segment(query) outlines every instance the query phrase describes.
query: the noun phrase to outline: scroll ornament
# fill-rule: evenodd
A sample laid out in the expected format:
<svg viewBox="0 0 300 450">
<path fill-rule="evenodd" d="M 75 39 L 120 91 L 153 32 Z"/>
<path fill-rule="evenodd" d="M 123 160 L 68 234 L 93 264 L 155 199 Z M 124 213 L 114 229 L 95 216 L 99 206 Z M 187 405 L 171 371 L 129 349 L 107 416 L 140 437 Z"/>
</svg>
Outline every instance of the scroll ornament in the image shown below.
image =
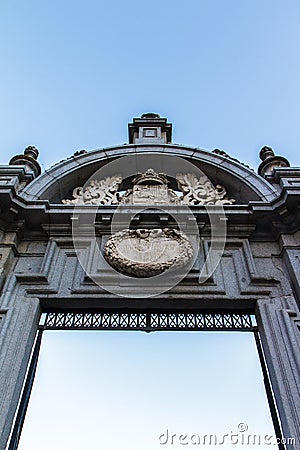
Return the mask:
<svg viewBox="0 0 300 450">
<path fill-rule="evenodd" d="M 176 178 L 179 187 L 183 193 L 181 200 L 182 204 L 191 205 L 229 205 L 234 203 L 236 201 L 233 199 L 229 199 L 226 197 L 227 193 L 224 187 L 218 184 L 215 188 L 207 176 L 203 175 L 199 179 L 192 173 L 187 173 L 185 174 L 177 174 Z"/>
<path fill-rule="evenodd" d="M 73 191 L 73 199 L 71 200 L 66 199 L 61 202 L 67 204 L 102 205 L 114 205 L 119 203 L 119 195 L 118 190 L 122 182 L 122 178 L 119 174 L 111 177 L 107 177 L 104 179 L 99 181 L 97 180 L 91 180 L 90 184 L 86 188 L 80 187 L 76 187 Z"/>
</svg>

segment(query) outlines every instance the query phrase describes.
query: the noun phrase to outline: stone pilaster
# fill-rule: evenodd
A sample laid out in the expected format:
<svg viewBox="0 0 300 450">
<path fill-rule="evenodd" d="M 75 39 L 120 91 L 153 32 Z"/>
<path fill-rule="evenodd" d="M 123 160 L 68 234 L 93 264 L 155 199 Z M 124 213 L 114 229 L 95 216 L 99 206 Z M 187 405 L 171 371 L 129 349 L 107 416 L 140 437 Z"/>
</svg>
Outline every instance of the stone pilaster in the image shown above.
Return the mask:
<svg viewBox="0 0 300 450">
<path fill-rule="evenodd" d="M 285 309 L 280 300 L 276 301 L 268 300 L 259 300 L 257 303 L 257 316 L 260 335 L 278 411 L 281 423 L 284 438 L 295 438 L 296 444 L 287 444 L 287 450 L 300 450 L 300 388 L 299 384 L 300 376 L 300 318 L 295 309 Z M 282 302 L 288 303 L 287 299 Z"/>
<path fill-rule="evenodd" d="M 0 450 L 5 450 L 10 433 L 21 392 L 37 329 L 40 315 L 40 311 L 39 300 L 35 298 L 19 298 L 17 304 L 13 307 L 1 310 L 2 318 L 0 326 L 0 371 L 1 375 L 0 392 Z"/>
</svg>

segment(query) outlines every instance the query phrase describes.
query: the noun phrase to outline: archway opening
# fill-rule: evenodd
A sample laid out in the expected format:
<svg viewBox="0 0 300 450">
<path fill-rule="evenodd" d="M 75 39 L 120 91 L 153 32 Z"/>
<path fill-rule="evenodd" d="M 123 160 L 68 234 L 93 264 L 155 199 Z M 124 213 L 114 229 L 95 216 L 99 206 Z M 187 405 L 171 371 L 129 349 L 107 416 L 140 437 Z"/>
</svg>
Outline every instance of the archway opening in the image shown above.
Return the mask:
<svg viewBox="0 0 300 450">
<path fill-rule="evenodd" d="M 263 377 L 253 332 L 180 332 L 130 333 L 118 330 L 113 333 L 101 331 L 90 333 L 86 331 L 73 331 L 66 333 L 59 331 L 45 332 L 36 379 L 20 443 L 19 450 L 42 448 L 46 450 L 75 450 L 85 448 L 114 450 L 120 448 L 133 450 L 138 449 L 180 448 L 184 445 L 195 446 L 194 442 L 206 439 L 221 445 L 223 439 L 228 447 L 231 439 L 254 439 L 253 449 L 260 448 L 265 435 L 276 437 L 274 430 L 263 383 Z"/>
</svg>

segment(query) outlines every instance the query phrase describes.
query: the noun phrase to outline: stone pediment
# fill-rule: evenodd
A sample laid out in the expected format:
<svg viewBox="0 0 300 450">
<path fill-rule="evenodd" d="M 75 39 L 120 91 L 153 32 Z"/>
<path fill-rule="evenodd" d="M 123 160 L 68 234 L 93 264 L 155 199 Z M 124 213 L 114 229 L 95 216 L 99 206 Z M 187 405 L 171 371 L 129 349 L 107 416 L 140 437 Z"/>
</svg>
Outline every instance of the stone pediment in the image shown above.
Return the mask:
<svg viewBox="0 0 300 450">
<path fill-rule="evenodd" d="M 152 169 L 148 169 L 146 172 L 137 174 L 132 181 L 132 186 L 125 193 L 121 191 L 122 175 L 117 175 L 100 180 L 91 180 L 87 186 L 83 187 L 76 187 L 73 191 L 73 199 L 65 199 L 61 202 L 65 204 L 86 205 L 117 205 L 119 204 L 130 205 L 220 205 L 233 204 L 236 200 L 228 198 L 226 190 L 224 186 L 218 185 L 214 186 L 205 174 L 199 178 L 193 173 L 177 173 L 176 178 L 178 187 L 178 191 L 169 188 L 169 182 L 165 173 L 157 173 Z"/>
<path fill-rule="evenodd" d="M 28 200 L 38 199 L 47 201 L 51 204 L 61 204 L 63 199 L 68 201 L 64 204 L 74 204 L 81 201 L 84 205 L 85 201 L 79 200 L 83 195 L 80 189 L 75 191 L 76 187 L 87 189 L 86 181 L 96 178 L 92 175 L 101 168 L 108 165 L 113 161 L 118 165 L 118 161 L 130 154 L 147 156 L 151 154 L 158 163 L 155 168 L 157 172 L 163 172 L 168 165 L 162 164 L 167 158 L 180 157 L 185 161 L 190 161 L 195 167 L 203 172 L 214 186 L 220 185 L 225 187 L 227 199 L 235 199 L 235 204 L 246 205 L 251 201 L 271 201 L 276 199 L 278 195 L 278 189 L 245 165 L 222 154 L 189 147 L 170 144 L 163 146 L 153 144 L 148 146 L 134 145 L 130 144 L 106 149 L 101 149 L 77 154 L 53 166 L 38 177 L 22 190 L 22 196 Z M 175 174 L 181 172 L 185 174 L 195 172 L 191 170 L 186 170 L 178 168 L 177 172 L 172 174 L 173 180 L 168 187 L 175 191 L 182 192 L 178 187 Z M 123 181 L 117 191 L 118 203 L 119 197 L 123 194 L 120 189 L 126 190 L 133 188 Z M 99 186 L 93 186 L 93 201 L 86 204 L 97 204 L 97 195 L 94 188 Z M 138 167 L 138 172 L 144 172 L 153 166 L 150 161 L 148 166 Z M 122 173 L 122 167 L 111 173 L 107 173 L 110 177 L 116 174 Z M 98 183 L 106 178 L 106 173 L 96 179 Z M 194 204 L 201 204 L 204 198 L 200 197 L 201 201 L 197 200 Z M 102 199 L 98 204 L 103 205 L 106 200 Z M 87 195 L 83 197 L 87 200 L 89 193 L 88 188 Z M 194 198 L 199 198 L 199 195 Z"/>
</svg>

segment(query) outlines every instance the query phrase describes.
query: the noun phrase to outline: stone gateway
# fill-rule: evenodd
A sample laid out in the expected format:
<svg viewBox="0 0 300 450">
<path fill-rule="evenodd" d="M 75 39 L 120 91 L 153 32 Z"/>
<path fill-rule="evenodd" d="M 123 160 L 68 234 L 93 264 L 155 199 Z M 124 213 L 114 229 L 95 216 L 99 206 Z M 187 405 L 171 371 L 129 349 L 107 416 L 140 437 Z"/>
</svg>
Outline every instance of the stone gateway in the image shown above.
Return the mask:
<svg viewBox="0 0 300 450">
<path fill-rule="evenodd" d="M 220 150 L 208 151 L 172 143 L 172 124 L 157 114 L 147 113 L 129 123 L 129 144 L 103 149 L 78 152 L 42 173 L 38 161 L 38 150 L 32 146 L 26 148 L 23 154 L 14 155 L 9 163 L 0 167 L 0 450 L 17 448 L 34 375 L 43 330 L 112 329 L 153 331 L 158 330 L 249 330 L 255 334 L 276 435 L 295 438 L 295 443 L 287 443 L 278 448 L 300 450 L 300 252 L 300 168 L 291 167 L 288 161 L 266 146 L 260 151 L 261 163 L 257 172 Z"/>
</svg>

